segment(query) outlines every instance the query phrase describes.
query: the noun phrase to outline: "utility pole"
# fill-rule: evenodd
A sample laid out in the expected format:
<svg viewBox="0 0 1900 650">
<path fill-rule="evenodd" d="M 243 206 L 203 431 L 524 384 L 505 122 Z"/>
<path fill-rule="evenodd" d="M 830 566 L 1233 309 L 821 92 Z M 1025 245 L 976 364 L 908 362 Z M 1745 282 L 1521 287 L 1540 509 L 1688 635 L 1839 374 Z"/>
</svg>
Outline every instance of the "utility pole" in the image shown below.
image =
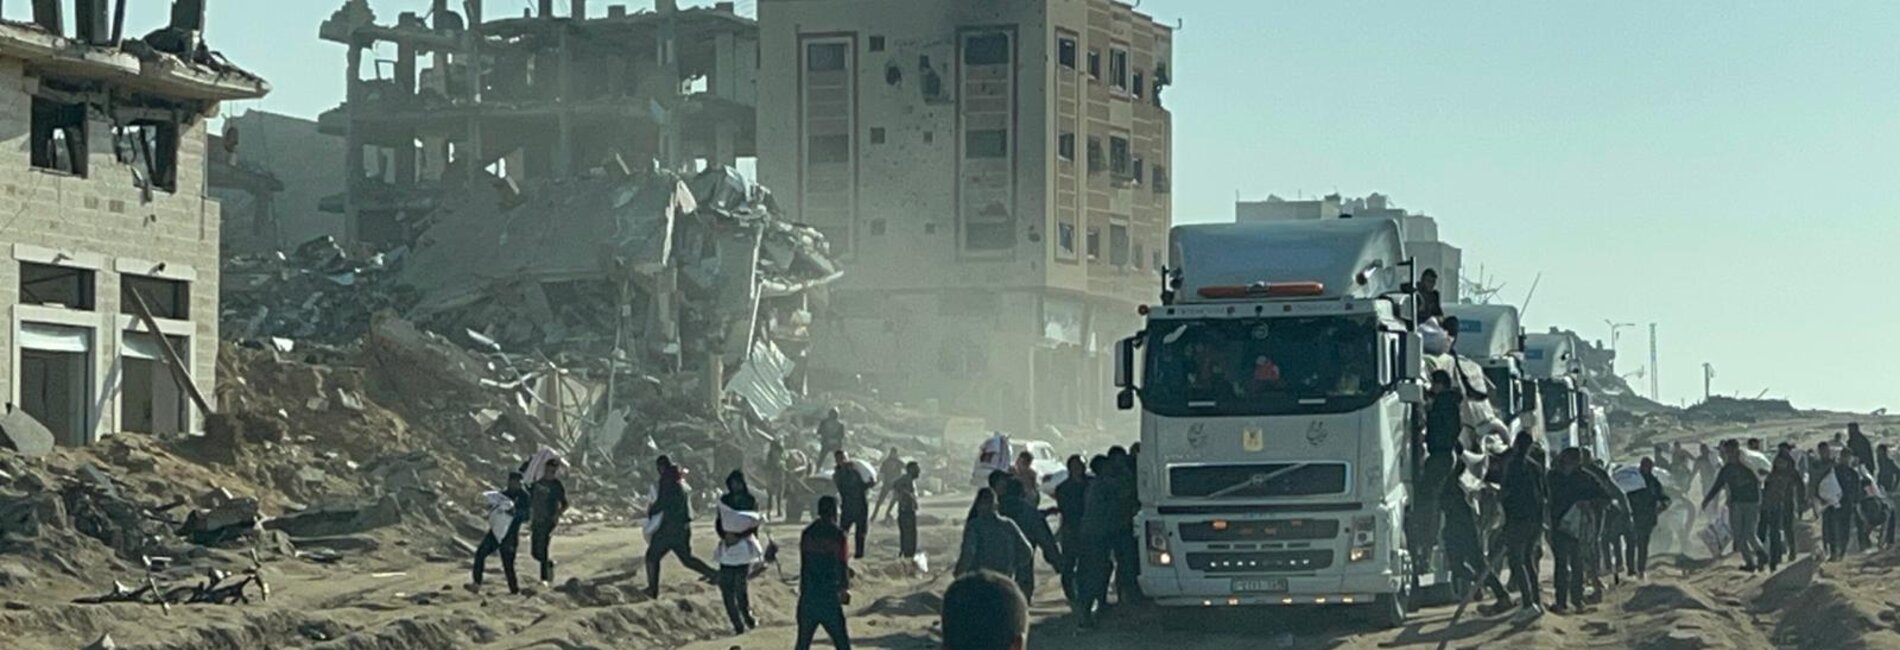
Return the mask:
<svg viewBox="0 0 1900 650">
<path fill-rule="evenodd" d="M 1712 364 L 1706 362 L 1702 365 L 1704 370 L 1705 390 L 1705 396 L 1704 401 L 1706 402 L 1712 397 L 1712 380 L 1715 375 Z"/>
<path fill-rule="evenodd" d="M 1651 399 L 1660 402 L 1659 378 L 1660 374 L 1657 338 L 1657 324 L 1652 322 L 1649 326 L 1650 360 L 1649 372 Z"/>
</svg>

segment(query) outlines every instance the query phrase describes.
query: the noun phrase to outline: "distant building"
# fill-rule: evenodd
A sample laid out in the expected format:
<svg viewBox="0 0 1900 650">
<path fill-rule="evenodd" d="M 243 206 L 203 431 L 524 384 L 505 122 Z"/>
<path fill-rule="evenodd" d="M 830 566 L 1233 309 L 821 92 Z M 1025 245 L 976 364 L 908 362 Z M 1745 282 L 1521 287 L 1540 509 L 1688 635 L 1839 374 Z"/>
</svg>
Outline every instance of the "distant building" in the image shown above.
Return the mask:
<svg viewBox="0 0 1900 650">
<path fill-rule="evenodd" d="M 175 2 L 170 24 L 136 42 L 118 40 L 106 2 L 35 2 L 34 23 L 0 22 L 0 153 L 0 307 L 9 318 L 0 328 L 0 395 L 51 430 L 60 444 L 81 445 L 118 431 L 177 432 L 198 429 L 202 424 L 187 397 L 193 385 L 207 400 L 214 399 L 218 348 L 220 205 L 206 194 L 207 122 L 223 101 L 263 97 L 270 87 L 261 79 L 205 52 L 203 3 Z"/>
<path fill-rule="evenodd" d="M 1138 329 L 1137 304 L 1156 299 L 1170 220 L 1172 120 L 1160 97 L 1172 78 L 1172 30 L 1126 4 L 1109 0 L 1026 0 L 1011 2 L 956 0 L 760 0 L 761 48 L 759 134 L 760 174 L 789 212 L 825 231 L 848 272 L 819 318 L 832 319 L 815 345 L 820 377 L 864 378 L 866 385 L 908 400 L 934 399 L 1019 431 L 1040 431 L 1044 425 L 1094 427 L 1110 412 L 1112 343 Z"/>
<path fill-rule="evenodd" d="M 443 197 L 471 184 L 518 185 L 527 181 L 570 178 L 617 165 L 639 171 L 656 162 L 673 169 L 732 163 L 753 155 L 755 77 L 759 58 L 756 22 L 736 14 L 731 1 L 708 8 L 679 8 L 676 0 L 655 0 L 653 11 L 628 12 L 626 5 L 608 5 L 604 14 L 590 13 L 588 0 L 569 0 L 557 16 L 555 0 L 540 0 L 512 17 L 523 2 L 433 0 L 429 13 L 402 12 L 391 22 L 380 22 L 367 0 L 347 0 L 318 30 L 322 39 L 346 45 L 346 102 L 319 117 L 322 133 L 343 137 L 346 193 L 324 205 L 343 211 L 349 241 L 390 244 L 405 241 L 420 229 L 414 222 L 443 204 Z"/>
<path fill-rule="evenodd" d="M 1386 195 L 1374 193 L 1362 198 L 1344 198 L 1335 193 L 1315 200 L 1288 200 L 1272 195 L 1262 201 L 1236 201 L 1236 221 L 1247 222 L 1351 218 L 1358 219 L 1396 218 L 1405 232 L 1407 252 L 1417 263 L 1418 273 L 1431 268 L 1440 276 L 1439 291 L 1444 302 L 1457 302 L 1461 296 L 1461 249 L 1439 239 L 1437 223 L 1432 217 L 1410 213 L 1392 204 Z"/>
<path fill-rule="evenodd" d="M 251 109 L 242 115 L 225 119 L 223 136 L 213 136 L 209 152 L 211 193 L 224 204 L 224 248 L 226 255 L 288 250 L 317 237 L 329 235 L 343 241 L 349 232 L 341 210 L 345 174 L 339 162 L 345 154 L 345 139 L 320 133 L 317 121 Z M 325 199 L 332 201 L 331 211 L 324 208 Z"/>
</svg>

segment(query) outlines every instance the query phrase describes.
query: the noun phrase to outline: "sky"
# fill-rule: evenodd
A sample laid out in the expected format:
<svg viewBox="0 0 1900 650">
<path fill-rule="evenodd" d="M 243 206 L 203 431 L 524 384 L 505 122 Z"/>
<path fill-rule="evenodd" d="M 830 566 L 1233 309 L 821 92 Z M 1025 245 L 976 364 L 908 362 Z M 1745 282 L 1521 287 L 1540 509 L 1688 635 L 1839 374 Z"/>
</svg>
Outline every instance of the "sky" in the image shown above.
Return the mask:
<svg viewBox="0 0 1900 650">
<path fill-rule="evenodd" d="M 1535 280 L 1525 319 L 1535 332 L 1558 324 L 1607 341 L 1610 321 L 1641 324 L 1622 332 L 1619 369 L 1627 373 L 1647 365 L 1647 324 L 1658 324 L 1662 397 L 1671 404 L 1701 399 L 1703 363 L 1713 365 L 1716 394 L 1785 397 L 1800 407 L 1868 411 L 1900 403 L 1900 345 L 1878 338 L 1900 315 L 1887 283 L 1900 273 L 1900 183 L 1900 38 L 1900 2 L 1828 0 L 1765 4 L 1702 0 L 1559 3 L 1483 0 L 1449 3 L 1339 0 L 1144 0 L 1139 9 L 1177 25 L 1173 86 L 1164 94 L 1174 116 L 1174 211 L 1179 223 L 1231 220 L 1234 199 L 1384 192 L 1401 206 L 1437 217 L 1443 237 L 1464 249 L 1466 273 L 1481 269 L 1521 305 Z M 343 96 L 342 46 L 317 40 L 317 27 L 342 0 L 213 0 L 208 40 L 231 59 L 266 76 L 276 89 L 264 100 L 227 104 L 226 115 L 259 109 L 313 118 Z M 127 33 L 142 34 L 163 23 L 166 2 L 134 0 Z M 428 0 L 372 0 L 385 21 L 404 10 L 426 11 Z M 490 0 L 491 12 L 519 9 L 506 0 Z M 26 3 L 7 3 L 6 16 L 19 19 Z"/>
</svg>

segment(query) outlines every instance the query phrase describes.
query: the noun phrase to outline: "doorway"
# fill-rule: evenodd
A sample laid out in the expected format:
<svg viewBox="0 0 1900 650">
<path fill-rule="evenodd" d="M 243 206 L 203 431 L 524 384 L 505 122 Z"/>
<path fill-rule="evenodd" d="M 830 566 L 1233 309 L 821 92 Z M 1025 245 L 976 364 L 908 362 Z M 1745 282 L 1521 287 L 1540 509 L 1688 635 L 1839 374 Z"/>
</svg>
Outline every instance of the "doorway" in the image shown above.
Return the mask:
<svg viewBox="0 0 1900 650">
<path fill-rule="evenodd" d="M 47 428 L 61 445 L 80 446 L 92 442 L 87 408 L 91 400 L 92 332 L 86 328 L 29 323 L 23 323 L 20 330 L 20 407 Z"/>
<path fill-rule="evenodd" d="M 148 333 L 126 332 L 122 340 L 121 352 L 122 374 L 119 426 L 121 431 L 155 434 L 182 433 L 188 429 L 188 412 L 186 391 L 164 360 L 164 353 L 157 339 Z M 167 335 L 166 340 L 182 358 L 190 358 L 186 338 Z"/>
</svg>

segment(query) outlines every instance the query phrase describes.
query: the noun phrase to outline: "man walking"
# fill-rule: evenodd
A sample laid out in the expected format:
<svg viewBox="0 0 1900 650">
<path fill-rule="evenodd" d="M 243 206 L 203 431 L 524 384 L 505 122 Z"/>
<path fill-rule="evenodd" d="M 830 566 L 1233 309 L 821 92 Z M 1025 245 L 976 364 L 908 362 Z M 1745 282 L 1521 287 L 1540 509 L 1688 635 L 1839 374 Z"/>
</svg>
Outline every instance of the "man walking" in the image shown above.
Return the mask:
<svg viewBox="0 0 1900 650">
<path fill-rule="evenodd" d="M 855 558 L 863 559 L 870 515 L 870 491 L 875 483 L 858 471 L 844 450 L 838 449 L 833 452 L 835 464 L 833 479 L 842 505 L 842 527 L 853 533 Z"/>
<path fill-rule="evenodd" d="M 515 564 L 518 546 L 518 537 L 521 526 L 529 517 L 531 508 L 530 495 L 522 484 L 523 476 L 520 471 L 511 471 L 507 477 L 508 485 L 503 491 L 487 493 L 489 501 L 488 530 L 475 553 L 470 591 L 478 591 L 482 584 L 486 558 L 499 551 L 510 594 L 519 594 L 519 587 Z"/>
<path fill-rule="evenodd" d="M 1796 555 L 1795 542 L 1795 526 L 1797 513 L 1806 501 L 1806 487 L 1797 468 L 1796 462 L 1791 454 L 1782 451 L 1775 457 L 1771 470 L 1763 485 L 1762 517 L 1767 522 L 1765 543 L 1768 556 L 1769 571 L 1777 570 L 1783 558 L 1793 559 Z"/>
<path fill-rule="evenodd" d="M 1543 614 L 1537 569 L 1539 544 L 1544 534 L 1548 493 L 1545 472 L 1535 459 L 1532 438 L 1528 433 L 1520 432 L 1515 436 L 1512 449 L 1505 457 L 1500 489 L 1500 508 L 1504 517 L 1502 537 L 1512 575 L 1512 583 L 1519 595 L 1519 620 L 1527 620 Z"/>
<path fill-rule="evenodd" d="M 648 576 L 646 595 L 650 598 L 658 598 L 661 573 L 661 561 L 669 554 L 674 555 L 682 565 L 708 579 L 715 579 L 719 572 L 692 554 L 690 524 L 692 517 L 690 502 L 684 483 L 684 470 L 662 454 L 656 460 L 659 478 L 655 488 L 655 499 L 647 508 L 647 517 L 659 517 L 659 523 L 648 542 L 648 547 L 644 557 Z"/>
<path fill-rule="evenodd" d="M 892 493 L 895 499 L 894 506 L 899 534 L 900 558 L 911 561 L 918 553 L 917 519 L 918 501 L 916 490 L 916 483 L 921 473 L 921 467 L 917 462 L 911 461 L 902 466 L 900 475 L 890 483 Z"/>
<path fill-rule="evenodd" d="M 1090 480 L 1085 463 L 1079 455 L 1072 455 L 1066 460 L 1067 477 L 1053 490 L 1059 517 L 1059 528 L 1057 532 L 1062 561 L 1058 569 L 1065 596 L 1072 601 L 1077 597 L 1076 582 L 1077 572 L 1083 552 L 1082 524 L 1084 519 L 1086 498 Z"/>
<path fill-rule="evenodd" d="M 531 514 L 530 519 L 531 557 L 539 563 L 541 583 L 545 586 L 555 580 L 555 563 L 549 554 L 552 534 L 560 518 L 569 505 L 564 485 L 559 476 L 565 464 L 558 458 L 549 458 L 543 465 L 539 476 L 529 489 Z"/>
<path fill-rule="evenodd" d="M 1645 578 L 1652 533 L 1658 525 L 1660 513 L 1668 508 L 1670 500 L 1661 481 L 1654 475 L 1655 463 L 1650 457 L 1640 460 L 1639 471 L 1645 487 L 1627 494 L 1631 515 L 1631 528 L 1625 551 L 1625 573 L 1631 577 L 1641 579 Z"/>
<path fill-rule="evenodd" d="M 979 489 L 966 522 L 959 554 L 954 573 L 959 576 L 985 570 L 1011 576 L 1026 597 L 1034 591 L 1034 560 L 1032 548 L 1018 526 L 998 512 L 997 494 L 988 487 Z"/>
<path fill-rule="evenodd" d="M 872 519 L 882 517 L 887 523 L 895 513 L 895 509 L 886 509 L 887 498 L 891 495 L 894 484 L 894 479 L 904 472 L 905 463 L 897 447 L 892 447 L 884 456 L 880 462 L 878 473 L 883 480 L 878 487 L 876 501 L 872 510 Z"/>
<path fill-rule="evenodd" d="M 801 564 L 797 613 L 797 637 L 795 650 L 810 650 L 817 629 L 823 627 L 837 650 L 850 650 L 851 646 L 843 606 L 850 603 L 850 548 L 844 530 L 838 525 L 839 503 L 834 496 L 824 496 L 819 499 L 816 506 L 817 519 L 803 530 L 800 542 Z"/>
<path fill-rule="evenodd" d="M 1574 605 L 1580 612 L 1584 606 L 1584 584 L 1588 571 L 1584 545 L 1592 542 L 1592 527 L 1587 502 L 1608 498 L 1599 484 L 1582 469 L 1582 454 L 1578 448 L 1568 448 L 1559 453 L 1556 464 L 1549 477 L 1549 510 L 1553 524 L 1549 537 L 1554 563 L 1555 582 L 1554 587 L 1555 603 L 1550 612 L 1564 614 Z"/>
<path fill-rule="evenodd" d="M 1727 490 L 1730 529 L 1734 539 L 1734 548 L 1742 556 L 1743 571 L 1754 572 L 1765 567 L 1767 556 L 1756 533 L 1761 512 L 1762 492 L 1760 480 L 1752 469 L 1743 463 L 1741 446 L 1733 440 L 1723 442 L 1721 453 L 1725 461 L 1700 506 L 1706 509 L 1722 491 Z"/>
<path fill-rule="evenodd" d="M 834 407 L 829 410 L 826 417 L 818 426 L 817 433 L 821 446 L 819 458 L 825 458 L 834 452 L 844 450 L 846 435 L 846 426 L 842 423 L 839 409 Z"/>
</svg>

